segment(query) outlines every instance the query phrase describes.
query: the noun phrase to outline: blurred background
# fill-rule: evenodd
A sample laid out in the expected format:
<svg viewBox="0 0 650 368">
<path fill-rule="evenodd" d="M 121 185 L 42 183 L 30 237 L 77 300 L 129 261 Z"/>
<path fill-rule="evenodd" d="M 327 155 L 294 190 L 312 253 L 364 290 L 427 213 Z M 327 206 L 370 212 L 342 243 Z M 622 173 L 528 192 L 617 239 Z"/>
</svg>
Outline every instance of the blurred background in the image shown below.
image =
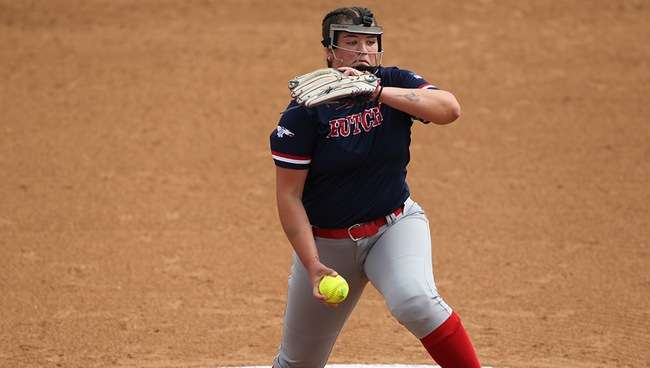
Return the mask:
<svg viewBox="0 0 650 368">
<path fill-rule="evenodd" d="M 286 1 L 56 0 L 52 1 L 0 0 L 0 367 L 211 367 L 222 365 L 269 364 L 279 345 L 291 249 L 281 230 L 275 210 L 274 169 L 267 141 L 289 99 L 287 80 L 324 65 L 320 28 L 322 17 L 337 6 L 370 6 L 385 29 L 384 64 L 410 69 L 458 97 L 463 117 L 448 127 L 414 124 L 408 180 L 414 197 L 426 210 L 431 221 L 435 277 L 442 295 L 462 315 L 483 364 L 498 367 L 644 367 L 650 365 L 650 251 L 648 247 L 650 210 L 650 42 L 650 2 L 638 0 L 493 1 L 489 0 L 392 2 Z M 331 363 L 429 363 L 430 359 L 417 340 L 391 317 L 378 293 L 370 286 L 334 348 Z"/>
</svg>

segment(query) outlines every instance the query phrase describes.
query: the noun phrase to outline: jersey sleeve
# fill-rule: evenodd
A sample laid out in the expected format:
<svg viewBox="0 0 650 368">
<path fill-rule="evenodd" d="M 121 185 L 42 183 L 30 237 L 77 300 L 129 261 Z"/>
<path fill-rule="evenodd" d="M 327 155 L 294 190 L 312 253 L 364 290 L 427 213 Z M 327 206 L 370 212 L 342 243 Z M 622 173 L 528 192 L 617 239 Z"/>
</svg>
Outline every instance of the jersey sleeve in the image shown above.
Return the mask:
<svg viewBox="0 0 650 368">
<path fill-rule="evenodd" d="M 317 121 L 314 116 L 305 108 L 292 100 L 288 107 L 282 114 L 277 126 L 272 132 L 270 136 L 270 146 L 273 159 L 276 165 L 280 167 L 292 169 L 309 169 L 311 163 L 312 155 L 317 135 Z"/>
<path fill-rule="evenodd" d="M 428 82 L 424 78 L 417 74 L 411 71 L 403 69 L 399 69 L 395 68 L 393 71 L 393 75 L 391 79 L 396 87 L 408 88 L 431 89 L 438 89 L 438 87 Z"/>
<path fill-rule="evenodd" d="M 417 89 L 425 89 L 438 90 L 439 88 L 425 80 L 424 78 L 417 74 L 411 71 L 402 69 L 395 68 L 392 72 L 393 74 L 391 79 L 396 87 L 408 88 Z M 430 122 L 414 116 L 411 116 L 412 119 L 418 120 L 426 124 L 430 123 Z"/>
</svg>

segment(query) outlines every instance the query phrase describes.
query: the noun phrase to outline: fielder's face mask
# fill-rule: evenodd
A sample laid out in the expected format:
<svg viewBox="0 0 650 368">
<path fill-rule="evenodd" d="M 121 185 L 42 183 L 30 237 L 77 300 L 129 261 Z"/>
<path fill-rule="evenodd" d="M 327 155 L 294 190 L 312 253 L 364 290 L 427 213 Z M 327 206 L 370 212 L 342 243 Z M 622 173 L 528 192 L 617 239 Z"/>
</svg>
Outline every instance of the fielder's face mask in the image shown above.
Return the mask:
<svg viewBox="0 0 650 368">
<path fill-rule="evenodd" d="M 383 54 L 383 50 L 381 40 L 381 36 L 383 33 L 383 28 L 379 26 L 372 26 L 373 20 L 371 17 L 363 17 L 363 24 L 356 25 L 354 24 L 331 24 L 329 28 L 329 37 L 328 37 L 322 41 L 323 46 L 330 48 L 335 58 L 336 56 L 334 49 L 339 49 L 352 52 L 361 53 L 360 51 L 341 47 L 335 44 L 336 36 L 336 32 L 340 32 L 342 31 L 356 34 L 373 35 L 377 36 L 378 50 L 377 52 L 364 52 L 362 54 L 376 55 L 376 60 L 377 66 L 381 65 L 381 59 Z"/>
</svg>

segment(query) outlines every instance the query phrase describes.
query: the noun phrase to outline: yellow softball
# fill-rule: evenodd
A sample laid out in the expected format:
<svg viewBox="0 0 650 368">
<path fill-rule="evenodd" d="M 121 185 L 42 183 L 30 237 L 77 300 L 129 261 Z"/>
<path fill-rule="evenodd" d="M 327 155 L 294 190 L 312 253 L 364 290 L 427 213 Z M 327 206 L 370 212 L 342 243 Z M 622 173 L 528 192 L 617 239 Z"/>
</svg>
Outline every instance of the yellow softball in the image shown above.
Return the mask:
<svg viewBox="0 0 650 368">
<path fill-rule="evenodd" d="M 349 290 L 349 286 L 346 280 L 342 276 L 338 275 L 335 277 L 327 275 L 320 280 L 319 286 L 319 290 L 320 294 L 324 296 L 327 303 L 336 304 L 343 302 L 346 298 L 348 294 Z"/>
</svg>

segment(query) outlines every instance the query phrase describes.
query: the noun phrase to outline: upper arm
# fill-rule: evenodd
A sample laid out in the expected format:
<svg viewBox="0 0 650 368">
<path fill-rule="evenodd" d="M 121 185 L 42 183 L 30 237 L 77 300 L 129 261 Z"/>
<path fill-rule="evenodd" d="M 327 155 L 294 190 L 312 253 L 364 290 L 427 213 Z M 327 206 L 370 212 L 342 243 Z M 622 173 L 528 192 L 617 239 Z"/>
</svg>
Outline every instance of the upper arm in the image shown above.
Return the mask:
<svg viewBox="0 0 650 368">
<path fill-rule="evenodd" d="M 308 170 L 300 170 L 284 168 L 276 165 L 276 194 L 279 199 L 285 196 L 297 197 L 297 198 L 301 199 L 304 186 L 308 174 Z"/>
<path fill-rule="evenodd" d="M 397 86 L 402 88 L 422 90 L 420 96 L 425 98 L 421 100 L 427 106 L 422 117 L 411 115 L 411 119 L 419 120 L 426 124 L 432 122 L 439 124 L 447 124 L 452 122 L 460 116 L 460 106 L 454 95 L 451 93 L 440 89 L 412 71 L 397 68 L 393 70 L 392 78 Z M 429 115 L 429 119 L 425 118 Z"/>
<path fill-rule="evenodd" d="M 413 72 L 408 70 L 396 68 L 392 70 L 391 79 L 395 87 L 414 89 L 419 89 L 436 90 L 439 88 L 434 85 L 430 83 L 421 76 Z"/>
</svg>

